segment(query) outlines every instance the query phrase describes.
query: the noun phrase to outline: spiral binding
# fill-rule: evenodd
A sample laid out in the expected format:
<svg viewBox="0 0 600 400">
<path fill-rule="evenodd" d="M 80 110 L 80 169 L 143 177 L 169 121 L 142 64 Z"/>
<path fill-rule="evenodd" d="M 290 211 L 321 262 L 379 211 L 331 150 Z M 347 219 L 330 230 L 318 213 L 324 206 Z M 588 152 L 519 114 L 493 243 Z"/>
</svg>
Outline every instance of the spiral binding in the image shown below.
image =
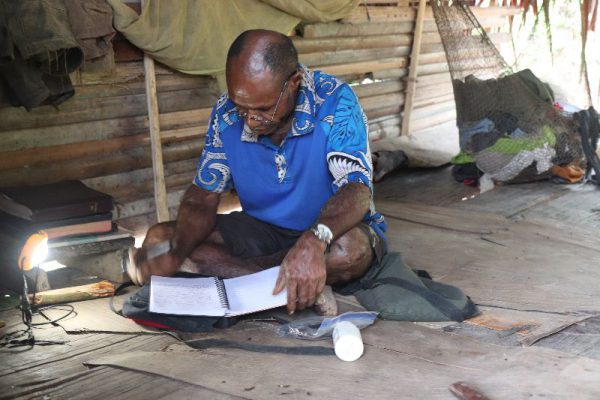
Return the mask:
<svg viewBox="0 0 600 400">
<path fill-rule="evenodd" d="M 218 294 L 221 305 L 224 307 L 228 310 L 230 309 L 230 306 L 225 286 L 223 280 L 216 277 L 215 278 L 215 282 L 217 289 Z"/>
</svg>

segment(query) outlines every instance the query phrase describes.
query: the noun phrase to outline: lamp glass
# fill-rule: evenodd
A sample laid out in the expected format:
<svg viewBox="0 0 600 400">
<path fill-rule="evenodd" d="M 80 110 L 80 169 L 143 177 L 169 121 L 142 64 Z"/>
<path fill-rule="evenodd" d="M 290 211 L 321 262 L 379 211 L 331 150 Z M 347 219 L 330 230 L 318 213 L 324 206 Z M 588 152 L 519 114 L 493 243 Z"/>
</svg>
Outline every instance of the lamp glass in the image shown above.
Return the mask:
<svg viewBox="0 0 600 400">
<path fill-rule="evenodd" d="M 48 238 L 44 237 L 35 247 L 32 254 L 31 263 L 34 267 L 44 262 L 47 257 L 48 253 Z"/>
</svg>

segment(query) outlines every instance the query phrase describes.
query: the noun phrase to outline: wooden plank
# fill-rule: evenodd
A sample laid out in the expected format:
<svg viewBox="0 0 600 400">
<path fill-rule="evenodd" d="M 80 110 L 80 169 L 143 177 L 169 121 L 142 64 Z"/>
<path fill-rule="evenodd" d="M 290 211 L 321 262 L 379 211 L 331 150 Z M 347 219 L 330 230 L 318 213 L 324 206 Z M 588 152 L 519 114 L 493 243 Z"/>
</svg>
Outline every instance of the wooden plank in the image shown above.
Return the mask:
<svg viewBox="0 0 600 400">
<path fill-rule="evenodd" d="M 381 108 L 377 108 L 370 110 L 365 110 L 365 114 L 367 115 L 368 119 L 374 119 L 385 116 L 395 116 L 400 115 L 401 110 L 402 106 L 401 104 L 395 105 L 384 104 Z"/>
<path fill-rule="evenodd" d="M 417 12 L 414 38 L 412 46 L 411 60 L 409 68 L 409 73 L 407 81 L 407 87 L 405 97 L 401 130 L 401 135 L 408 135 L 410 132 L 411 112 L 412 113 L 414 97 L 416 88 L 416 81 L 418 72 L 416 67 L 420 64 L 421 42 L 423 28 L 423 24 L 426 5 L 426 0 L 420 0 Z"/>
<path fill-rule="evenodd" d="M 417 68 L 417 72 L 419 76 L 427 75 L 432 74 L 437 74 L 450 71 L 447 62 L 442 62 L 440 63 L 431 64 L 425 65 L 419 65 Z"/>
<path fill-rule="evenodd" d="M 434 74 L 419 76 L 417 80 L 417 88 L 420 88 L 424 86 L 433 85 L 438 85 L 441 83 L 451 83 L 451 76 L 449 72 Z"/>
<path fill-rule="evenodd" d="M 115 208 L 116 212 L 114 216 L 117 219 L 122 219 L 154 212 L 156 211 L 156 206 L 152 198 L 143 198 L 128 202 L 117 204 Z M 166 194 L 166 203 L 169 208 L 178 207 L 181 199 L 186 189 L 179 189 L 181 190 L 171 191 Z M 186 188 L 191 183 L 191 179 L 188 178 Z"/>
<path fill-rule="evenodd" d="M 414 118 L 412 122 L 411 121 L 413 131 L 416 131 L 447 122 L 452 121 L 456 119 L 456 111 L 454 108 L 432 116 L 430 116 L 423 118 Z"/>
<path fill-rule="evenodd" d="M 392 68 L 379 71 L 374 71 L 372 74 L 373 79 L 381 80 L 401 78 L 405 77 L 408 73 L 408 69 L 403 67 L 404 68 Z"/>
<path fill-rule="evenodd" d="M 399 79 L 393 79 L 384 81 L 371 83 L 367 84 L 362 84 L 351 87 L 355 93 L 361 100 L 370 96 L 385 94 L 395 92 L 401 92 L 404 88 L 404 83 Z"/>
<path fill-rule="evenodd" d="M 374 7 L 370 8 L 364 7 L 356 7 L 349 15 L 342 19 L 342 23 L 353 24 L 378 23 L 395 21 L 402 22 L 415 21 L 417 14 L 416 9 L 412 7 Z M 519 7 L 504 7 L 492 6 L 483 8 L 479 7 L 471 7 L 471 10 L 477 19 L 490 18 L 498 18 L 518 15 L 522 12 Z M 427 7 L 424 15 L 424 19 L 433 20 L 433 13 L 431 7 Z"/>
<path fill-rule="evenodd" d="M 423 97 L 415 100 L 415 107 L 423 107 L 445 103 L 451 103 L 453 108 L 455 105 L 454 96 L 451 91 L 447 93 L 442 92 L 439 96 L 435 97 L 429 97 L 431 98 Z"/>
<path fill-rule="evenodd" d="M 151 139 L 146 132 L 142 134 L 134 135 L 104 140 L 91 140 L 55 146 L 45 146 L 35 147 L 20 151 L 0 152 L 0 170 L 4 170 L 25 167 L 30 168 L 48 164 L 52 164 L 64 161 L 110 154 L 114 152 L 122 151 L 136 147 L 142 147 L 150 145 Z M 184 128 L 160 131 L 160 142 L 167 144 L 195 138 L 200 139 L 207 131 L 207 127 L 203 125 Z"/>
<path fill-rule="evenodd" d="M 303 38 L 310 38 L 337 37 L 361 37 L 373 35 L 385 35 L 408 34 L 412 34 L 414 26 L 414 22 L 397 22 L 370 24 L 363 24 L 357 25 L 345 24 L 334 22 L 328 23 L 319 23 L 303 25 Z"/>
<path fill-rule="evenodd" d="M 84 397 L 89 399 L 101 397 L 103 393 L 125 394 L 128 400 L 161 399 L 202 399 L 231 400 L 240 399 L 238 397 L 171 379 L 153 375 L 121 370 L 108 367 L 100 367 L 89 370 L 89 374 L 74 378 L 58 386 L 49 388 L 36 392 L 35 396 L 40 398 L 75 399 Z M 116 394 L 117 398 L 122 397 Z"/>
<path fill-rule="evenodd" d="M 332 51 L 325 51 L 313 53 L 299 54 L 299 61 L 304 64 L 310 67 L 317 66 L 321 69 L 328 65 L 352 63 L 363 61 L 374 61 L 382 59 L 386 59 L 409 56 L 409 46 L 402 46 L 400 47 L 379 48 L 369 49 L 356 49 Z"/>
<path fill-rule="evenodd" d="M 149 194 L 152 190 L 152 172 L 151 168 L 141 168 L 136 170 L 124 172 L 87 179 L 83 182 L 87 185 L 102 192 L 109 193 L 119 202 L 124 198 L 130 198 L 140 193 Z M 181 176 L 185 175 L 188 183 L 191 183 L 198 161 L 197 157 L 185 160 L 177 161 L 165 164 L 165 177 L 168 188 L 175 186 L 181 185 Z"/>
<path fill-rule="evenodd" d="M 139 116 L 118 118 L 98 121 L 88 121 L 79 123 L 46 127 L 0 132 L 0 137 L 3 151 L 17 151 L 34 147 L 51 146 L 80 142 L 83 133 L 86 140 L 103 140 L 147 132 L 148 126 L 148 120 L 144 115 Z M 212 108 L 202 108 L 192 110 L 164 113 L 159 116 L 161 125 L 168 129 L 183 128 L 196 125 L 207 125 Z"/>
<path fill-rule="evenodd" d="M 372 23 L 396 21 L 401 22 L 409 22 L 415 20 L 417 13 L 416 9 L 412 7 L 384 7 L 357 7 L 348 15 L 341 20 L 342 23 L 353 24 Z"/>
<path fill-rule="evenodd" d="M 1 130 L 8 131 L 30 128 L 43 128 L 51 126 L 63 125 L 93 120 L 95 121 L 126 117 L 144 116 L 146 112 L 146 98 L 144 94 L 129 95 L 100 98 L 90 98 L 77 101 L 66 102 L 57 109 L 50 106 L 42 106 L 28 113 L 23 108 L 0 108 Z M 161 93 L 158 97 L 158 107 L 165 112 L 170 112 L 212 107 L 214 96 L 208 95 L 205 88 L 200 88 Z"/>
<path fill-rule="evenodd" d="M 334 65 L 316 66 L 315 69 L 323 70 L 325 72 L 334 75 L 341 75 L 355 73 L 362 73 L 373 72 L 405 67 L 407 61 L 406 57 L 395 57 L 397 58 L 392 58 L 352 63 Z"/>
<path fill-rule="evenodd" d="M 473 382 L 480 391 L 501 398 L 554 397 L 567 397 L 574 392 L 590 398 L 600 396 L 600 386 L 591 383 L 600 371 L 600 361 L 582 358 L 547 349 L 491 346 L 466 338 L 449 335 L 412 324 L 389 321 L 378 321 L 375 325 L 364 330 L 363 334 L 366 350 L 360 361 L 350 364 L 341 364 L 335 357 L 295 356 L 292 365 L 287 362 L 289 355 L 270 353 L 257 353 L 238 349 L 216 348 L 194 351 L 173 344 L 168 352 L 132 352 L 125 354 L 108 356 L 91 361 L 91 365 L 107 365 L 164 376 L 250 399 L 276 399 L 284 395 L 300 397 L 310 396 L 315 398 L 346 399 L 351 397 L 368 398 L 373 397 L 373 386 L 377 387 L 377 396 L 381 398 L 398 398 L 410 392 L 416 398 L 449 399 L 448 385 L 461 379 Z M 306 342 L 292 340 L 280 341 L 271 334 L 266 343 L 281 345 L 307 346 Z M 245 332 L 239 338 L 251 338 L 252 343 L 265 343 L 264 327 L 260 333 Z M 234 380 L 223 381 L 223 376 L 235 376 Z M 330 379 L 334 370 L 335 380 Z M 575 369 L 576 373 L 564 373 Z M 250 371 L 248 365 L 255 366 Z"/>
<path fill-rule="evenodd" d="M 292 39 L 297 50 L 300 55 L 308 53 L 331 51 L 336 51 L 354 49 L 369 49 L 408 46 L 412 41 L 412 35 L 408 34 L 396 34 L 392 35 L 363 36 L 355 37 L 312 38 L 296 37 Z"/>
<path fill-rule="evenodd" d="M 440 114 L 451 110 L 455 112 L 455 105 L 454 100 L 452 95 L 450 99 L 443 102 L 430 104 L 421 105 L 413 109 L 413 118 L 418 119 L 426 118 Z"/>
<path fill-rule="evenodd" d="M 5 399 L 28 395 L 58 386 L 73 379 L 77 379 L 78 374 L 90 372 L 82 363 L 100 353 L 121 352 L 126 352 L 130 349 L 147 349 L 152 348 L 157 350 L 169 343 L 174 343 L 175 339 L 166 335 L 144 335 L 140 336 L 126 335 L 97 335 L 90 335 L 92 345 L 85 348 L 78 348 L 69 352 L 63 346 L 63 354 L 45 360 L 21 369 L 18 374 L 14 373 L 2 377 L 4 390 L 0 398 Z M 22 354 L 11 355 L 7 357 L 4 353 L 4 360 L 9 357 L 23 360 Z M 69 340 L 71 336 L 62 338 Z M 89 388 L 93 391 L 98 388 Z"/>
<path fill-rule="evenodd" d="M 600 273 L 596 268 L 600 238 L 577 234 L 578 230 L 566 225 L 559 227 L 555 224 L 547 225 L 525 221 L 515 222 L 502 217 L 473 211 L 414 205 L 391 204 L 378 201 L 377 207 L 388 219 L 390 248 L 402 251 L 410 266 L 429 270 L 434 278 L 460 287 L 479 304 L 525 311 L 554 312 L 563 313 L 586 312 L 594 313 L 600 311 L 600 302 L 596 297 L 595 279 Z M 556 232 L 552 235 L 536 235 L 540 231 Z M 573 263 L 573 254 L 577 254 L 577 262 Z"/>
<path fill-rule="evenodd" d="M 68 161 L 57 165 L 49 165 L 42 168 L 23 168 L 0 171 L 0 180 L 5 186 L 19 185 L 26 181 L 30 185 L 54 182 L 71 179 L 84 179 L 144 168 L 151 166 L 151 156 L 149 148 L 135 148 L 124 152 L 114 154 L 109 158 L 103 156 L 81 160 Z M 163 157 L 166 162 L 178 161 L 198 157 L 203 147 L 203 141 L 195 140 L 191 141 L 179 142 L 164 148 Z"/>
<path fill-rule="evenodd" d="M 365 111 L 370 111 L 374 109 L 379 109 L 383 107 L 399 106 L 403 104 L 404 98 L 404 94 L 400 92 L 392 93 L 381 95 L 368 97 L 361 100 L 361 105 Z"/>
<path fill-rule="evenodd" d="M 142 76 L 140 79 L 118 84 L 112 83 L 102 83 L 78 86 L 75 88 L 76 92 L 76 96 L 73 100 L 75 101 L 86 98 L 118 96 L 145 93 L 145 83 Z M 213 95 L 216 99 L 218 95 L 218 90 L 216 86 L 216 81 L 205 76 L 198 76 L 178 74 L 176 75 L 157 75 L 157 92 L 160 93 L 188 89 L 194 89 L 205 88 L 208 95 Z"/>
</svg>

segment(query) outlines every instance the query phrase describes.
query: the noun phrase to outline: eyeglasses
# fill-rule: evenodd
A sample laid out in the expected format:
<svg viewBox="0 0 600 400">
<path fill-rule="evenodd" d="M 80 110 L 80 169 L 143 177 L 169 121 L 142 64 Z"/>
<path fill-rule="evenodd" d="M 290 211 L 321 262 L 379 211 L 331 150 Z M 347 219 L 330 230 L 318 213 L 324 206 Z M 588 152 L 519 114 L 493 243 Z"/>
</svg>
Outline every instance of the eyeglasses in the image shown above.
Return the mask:
<svg viewBox="0 0 600 400">
<path fill-rule="evenodd" d="M 274 119 L 278 109 L 278 107 L 284 94 L 286 90 L 290 79 L 297 71 L 293 71 L 288 77 L 285 81 L 281 90 L 274 108 L 273 112 L 270 117 L 266 117 L 260 116 L 260 111 L 256 110 L 238 111 L 238 114 L 243 118 L 249 118 L 254 121 L 262 123 L 266 125 L 270 125 L 276 122 Z"/>
</svg>

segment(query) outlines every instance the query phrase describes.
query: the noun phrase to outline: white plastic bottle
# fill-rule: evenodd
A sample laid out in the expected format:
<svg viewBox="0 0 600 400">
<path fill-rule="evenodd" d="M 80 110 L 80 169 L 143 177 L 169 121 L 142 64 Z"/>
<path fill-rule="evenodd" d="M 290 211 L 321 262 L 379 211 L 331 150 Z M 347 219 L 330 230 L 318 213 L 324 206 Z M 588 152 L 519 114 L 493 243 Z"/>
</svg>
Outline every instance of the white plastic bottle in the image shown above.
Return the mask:
<svg viewBox="0 0 600 400">
<path fill-rule="evenodd" d="M 332 333 L 332 335 L 334 346 L 336 356 L 344 361 L 355 361 L 363 355 L 364 347 L 360 331 L 355 325 L 347 321 L 343 321 L 336 324 Z"/>
</svg>

